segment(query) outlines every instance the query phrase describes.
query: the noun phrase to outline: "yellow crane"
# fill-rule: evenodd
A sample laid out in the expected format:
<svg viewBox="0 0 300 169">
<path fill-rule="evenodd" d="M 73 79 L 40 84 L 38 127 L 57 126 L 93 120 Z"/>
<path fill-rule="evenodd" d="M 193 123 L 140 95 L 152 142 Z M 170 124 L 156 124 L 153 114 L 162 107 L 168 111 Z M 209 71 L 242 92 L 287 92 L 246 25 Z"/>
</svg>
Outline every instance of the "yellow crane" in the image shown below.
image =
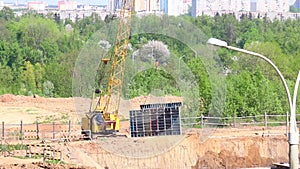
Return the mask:
<svg viewBox="0 0 300 169">
<path fill-rule="evenodd" d="M 99 98 L 93 110 L 91 110 L 82 120 L 82 124 L 83 134 L 89 135 L 91 138 L 93 135 L 104 134 L 110 134 L 120 129 L 120 123 L 118 115 L 119 109 L 120 100 L 122 89 L 122 83 L 124 78 L 125 62 L 126 57 L 128 53 L 128 46 L 130 38 L 132 15 L 134 11 L 134 0 L 121 0 L 122 3 L 119 15 L 119 19 L 118 30 L 115 44 L 113 53 L 110 58 L 102 58 L 101 61 L 105 64 L 110 63 L 111 66 L 109 71 L 109 79 L 107 87 L 105 91 L 97 90 L 94 93 L 99 94 Z"/>
</svg>

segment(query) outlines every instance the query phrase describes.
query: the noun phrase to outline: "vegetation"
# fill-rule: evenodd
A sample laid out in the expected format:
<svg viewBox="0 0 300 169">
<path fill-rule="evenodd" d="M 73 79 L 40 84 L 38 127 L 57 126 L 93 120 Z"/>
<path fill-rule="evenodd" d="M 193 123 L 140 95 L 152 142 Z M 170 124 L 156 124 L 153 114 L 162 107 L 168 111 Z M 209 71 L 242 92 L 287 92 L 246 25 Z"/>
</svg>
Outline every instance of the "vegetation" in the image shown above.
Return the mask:
<svg viewBox="0 0 300 169">
<path fill-rule="evenodd" d="M 26 145 L 20 144 L 14 144 L 16 145 L 10 144 L 0 144 L 0 152 L 11 152 L 15 150 L 26 150 L 28 149 Z"/>
<path fill-rule="evenodd" d="M 43 155 L 33 155 L 31 156 L 13 156 L 13 157 L 21 159 L 39 159 L 43 158 Z"/>
<path fill-rule="evenodd" d="M 51 164 L 68 164 L 64 162 L 59 160 L 47 160 L 44 162 Z"/>
<path fill-rule="evenodd" d="M 0 12 L 0 94 L 9 93 L 23 95 L 31 95 L 36 94 L 47 97 L 72 97 L 72 79 L 75 62 L 83 47 L 96 31 L 103 29 L 112 22 L 108 16 L 103 22 L 97 14 L 78 20 L 74 23 L 69 20 L 62 21 L 54 15 L 43 16 L 33 13 L 20 17 L 15 17 L 11 9 L 4 7 Z M 208 37 L 214 37 L 226 41 L 231 45 L 261 53 L 271 59 L 280 69 L 288 82 L 289 86 L 292 90 L 300 65 L 300 28 L 300 20 L 294 20 L 288 19 L 284 21 L 275 20 L 271 21 L 263 17 L 255 19 L 250 15 L 243 15 L 239 20 L 231 15 L 216 15 L 215 17 L 201 16 L 194 18 L 187 16 L 180 16 L 171 20 L 150 15 L 142 18 L 135 18 L 135 29 L 141 29 L 146 23 L 150 23 L 162 25 L 178 19 L 188 21 L 198 28 Z M 285 114 L 289 109 L 285 91 L 278 76 L 271 66 L 260 59 L 223 49 L 218 49 L 215 54 L 220 58 L 220 65 L 224 71 L 219 73 L 226 74 L 226 94 L 225 107 L 220 114 L 225 117 L 256 115 L 265 113 L 272 114 Z M 181 62 L 186 64 L 194 75 L 199 87 L 199 95 L 201 102 L 201 107 L 197 115 L 208 113 L 212 107 L 212 84 L 209 79 L 209 75 L 201 59 L 191 50 L 189 46 L 173 38 L 155 34 L 142 33 L 137 35 L 133 35 L 131 39 L 131 54 L 147 45 L 151 40 L 159 41 L 166 45 L 170 54 L 170 58 L 175 57 L 180 58 L 179 67 Z M 129 83 L 127 98 L 151 93 L 152 88 L 165 91 L 160 95 L 180 95 L 178 86 L 176 86 L 176 79 L 169 74 L 159 69 L 158 72 L 154 67 L 136 75 Z M 103 79 L 102 75 L 97 75 L 97 82 Z M 157 28 L 149 28 L 153 33 Z M 185 26 L 177 23 L 177 27 Z M 176 35 L 176 29 L 167 31 L 173 31 Z M 144 61 L 150 58 L 144 57 Z M 161 54 L 157 54 L 158 59 Z M 109 32 L 115 32 L 117 29 Z"/>
</svg>

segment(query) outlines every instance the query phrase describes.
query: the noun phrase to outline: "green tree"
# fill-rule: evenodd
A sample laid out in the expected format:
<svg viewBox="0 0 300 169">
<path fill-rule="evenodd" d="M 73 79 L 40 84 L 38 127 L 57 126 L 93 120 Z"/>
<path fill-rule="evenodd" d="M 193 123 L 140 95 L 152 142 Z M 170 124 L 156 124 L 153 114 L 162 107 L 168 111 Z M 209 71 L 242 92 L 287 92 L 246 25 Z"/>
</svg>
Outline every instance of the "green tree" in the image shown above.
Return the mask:
<svg viewBox="0 0 300 169">
<path fill-rule="evenodd" d="M 36 80 L 34 70 L 35 72 L 34 67 L 31 63 L 27 61 L 26 63 L 25 61 L 25 65 L 24 70 L 21 75 L 22 82 L 25 86 L 26 90 L 27 93 L 25 93 L 23 94 L 29 95 L 34 94 L 36 91 Z"/>
<path fill-rule="evenodd" d="M 5 6 L 5 7 L 2 8 L 2 10 L 0 10 L 0 21 L 2 17 L 3 18 L 5 18 L 3 19 L 8 20 L 14 19 L 14 17 L 13 10 L 10 8 Z"/>
<path fill-rule="evenodd" d="M 48 97 L 53 97 L 54 95 L 54 85 L 50 80 L 49 82 L 48 80 L 44 82 L 43 85 L 43 94 Z"/>
<path fill-rule="evenodd" d="M 28 58 L 33 64 L 37 62 L 46 62 L 50 60 L 56 56 L 57 52 L 57 48 L 56 41 L 60 36 L 58 26 L 53 20 L 44 18 L 39 16 L 34 16 L 30 15 L 21 18 L 20 22 L 14 22 L 10 27 L 14 32 L 20 44 L 25 48 L 25 52 Z"/>
<path fill-rule="evenodd" d="M 42 93 L 42 89 L 43 81 L 44 77 L 43 77 L 45 72 L 43 71 L 45 71 L 43 66 L 39 63 L 36 63 L 34 66 L 34 70 L 35 80 L 37 92 L 40 94 Z"/>
<path fill-rule="evenodd" d="M 7 66 L 3 65 L 0 62 L 0 94 L 8 93 L 12 92 L 13 76 L 11 68 Z"/>
</svg>

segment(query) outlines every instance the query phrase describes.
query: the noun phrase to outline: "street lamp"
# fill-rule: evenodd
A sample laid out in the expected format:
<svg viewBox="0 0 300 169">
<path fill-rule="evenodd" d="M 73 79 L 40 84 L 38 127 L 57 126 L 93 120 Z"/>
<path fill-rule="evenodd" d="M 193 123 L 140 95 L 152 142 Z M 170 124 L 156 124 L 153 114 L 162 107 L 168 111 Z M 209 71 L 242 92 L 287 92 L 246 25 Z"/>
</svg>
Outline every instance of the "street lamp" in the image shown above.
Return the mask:
<svg viewBox="0 0 300 169">
<path fill-rule="evenodd" d="M 298 169 L 299 160 L 298 159 L 298 153 L 299 135 L 297 127 L 296 118 L 296 101 L 299 83 L 300 81 L 300 71 L 299 71 L 294 90 L 293 101 L 291 98 L 290 92 L 287 84 L 285 79 L 280 71 L 274 63 L 269 59 L 261 54 L 231 46 L 228 45 L 227 42 L 218 39 L 212 38 L 210 38 L 207 42 L 208 44 L 221 47 L 226 48 L 230 50 L 236 51 L 254 56 L 261 58 L 266 61 L 275 69 L 281 80 L 285 88 L 288 100 L 290 111 L 290 121 L 288 138 L 289 144 L 289 165 L 291 169 Z M 288 119 L 288 114 L 287 117 Z"/>
</svg>

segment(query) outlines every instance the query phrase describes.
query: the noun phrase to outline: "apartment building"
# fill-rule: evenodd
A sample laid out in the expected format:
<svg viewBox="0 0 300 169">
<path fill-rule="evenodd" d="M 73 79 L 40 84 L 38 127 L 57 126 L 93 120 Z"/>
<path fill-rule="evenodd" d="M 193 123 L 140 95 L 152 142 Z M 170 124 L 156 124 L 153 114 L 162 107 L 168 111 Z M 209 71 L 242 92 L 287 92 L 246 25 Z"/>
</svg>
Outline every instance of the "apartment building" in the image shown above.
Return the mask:
<svg viewBox="0 0 300 169">
<path fill-rule="evenodd" d="M 48 4 L 44 2 L 32 1 L 34 2 L 27 2 L 26 7 L 28 8 L 26 9 L 33 10 L 41 11 L 45 10 L 46 6 L 48 6 Z"/>
<path fill-rule="evenodd" d="M 192 0 L 193 8 L 192 14 L 195 16 L 206 14 L 209 15 L 214 15 L 216 12 L 221 13 L 237 13 L 246 12 L 263 13 L 287 13 L 289 12 L 289 8 L 290 0 Z"/>
</svg>

